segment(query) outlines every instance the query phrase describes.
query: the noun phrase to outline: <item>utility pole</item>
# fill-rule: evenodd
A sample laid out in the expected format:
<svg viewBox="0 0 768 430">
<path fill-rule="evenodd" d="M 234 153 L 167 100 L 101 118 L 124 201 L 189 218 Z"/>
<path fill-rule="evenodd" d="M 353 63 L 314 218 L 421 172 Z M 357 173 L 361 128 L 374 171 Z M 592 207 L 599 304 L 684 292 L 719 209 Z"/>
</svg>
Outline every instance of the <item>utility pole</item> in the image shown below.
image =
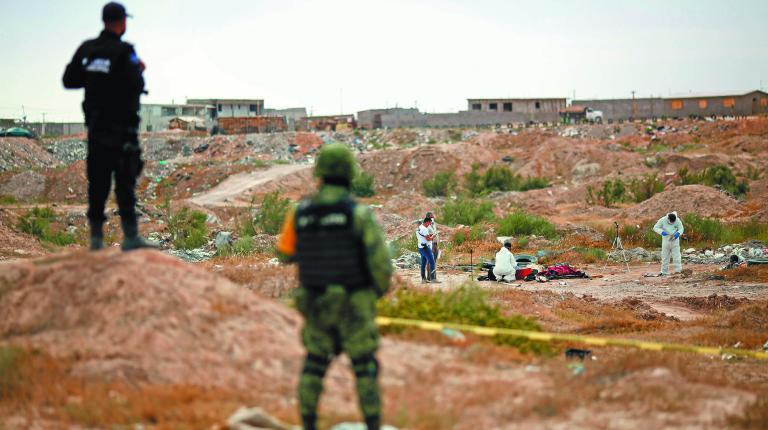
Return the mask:
<svg viewBox="0 0 768 430">
<path fill-rule="evenodd" d="M 634 90 L 631 91 L 632 97 L 632 116 L 633 120 L 635 119 L 636 115 L 636 108 L 635 95 L 636 91 Z"/>
<path fill-rule="evenodd" d="M 46 132 L 46 124 L 45 117 L 46 113 L 44 111 L 42 114 L 42 121 L 41 132 L 41 136 L 45 136 Z"/>
</svg>

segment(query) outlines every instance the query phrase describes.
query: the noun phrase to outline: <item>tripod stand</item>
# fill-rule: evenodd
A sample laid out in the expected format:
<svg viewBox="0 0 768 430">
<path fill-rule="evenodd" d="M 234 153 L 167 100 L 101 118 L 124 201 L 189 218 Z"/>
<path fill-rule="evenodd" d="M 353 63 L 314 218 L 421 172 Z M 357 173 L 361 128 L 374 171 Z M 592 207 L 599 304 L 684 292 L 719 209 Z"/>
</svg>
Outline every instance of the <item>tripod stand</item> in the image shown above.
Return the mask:
<svg viewBox="0 0 768 430">
<path fill-rule="evenodd" d="M 612 243 L 611 251 L 620 251 L 621 255 L 626 267 L 626 271 L 629 272 L 628 260 L 626 254 L 623 244 L 620 237 L 619 230 L 619 224 L 616 222 L 614 222 L 615 230 L 615 235 L 614 239 Z M 604 268 L 606 268 L 611 257 L 609 252 L 609 255 L 606 261 Z"/>
</svg>

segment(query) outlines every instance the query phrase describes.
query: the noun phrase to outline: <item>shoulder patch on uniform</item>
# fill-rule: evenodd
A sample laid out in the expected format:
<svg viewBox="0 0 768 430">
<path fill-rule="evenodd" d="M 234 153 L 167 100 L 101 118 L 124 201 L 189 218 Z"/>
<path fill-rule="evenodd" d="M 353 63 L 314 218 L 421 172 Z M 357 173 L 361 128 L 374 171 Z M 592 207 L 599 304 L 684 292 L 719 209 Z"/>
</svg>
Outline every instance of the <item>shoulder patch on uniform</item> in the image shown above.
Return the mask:
<svg viewBox="0 0 768 430">
<path fill-rule="evenodd" d="M 134 51 L 130 56 L 129 58 L 131 63 L 138 65 L 140 62 L 138 57 L 136 53 Z"/>
</svg>

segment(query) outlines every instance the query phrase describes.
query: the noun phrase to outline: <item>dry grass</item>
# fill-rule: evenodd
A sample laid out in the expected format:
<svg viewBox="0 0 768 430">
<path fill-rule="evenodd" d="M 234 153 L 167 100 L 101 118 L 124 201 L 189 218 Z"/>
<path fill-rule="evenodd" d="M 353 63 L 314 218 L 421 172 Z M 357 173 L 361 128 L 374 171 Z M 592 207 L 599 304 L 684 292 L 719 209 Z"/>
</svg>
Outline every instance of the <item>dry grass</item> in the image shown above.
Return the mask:
<svg viewBox="0 0 768 430">
<path fill-rule="evenodd" d="M 655 330 L 660 329 L 672 323 L 669 319 L 660 314 L 641 306 L 631 300 L 625 300 L 616 305 L 604 304 L 590 298 L 579 298 L 571 297 L 555 305 L 552 311 L 555 315 L 570 322 L 576 323 L 580 328 L 576 331 L 582 333 L 622 333 Z"/>
<path fill-rule="evenodd" d="M 273 256 L 266 254 L 255 254 L 248 256 L 236 256 L 218 257 L 201 264 L 208 270 L 221 275 L 238 285 L 242 285 L 261 296 L 272 298 L 279 298 L 287 296 L 298 284 L 296 266 L 273 265 L 268 262 Z"/>
<path fill-rule="evenodd" d="M 768 282 L 768 265 L 756 265 L 754 266 L 744 266 L 733 269 L 724 270 L 717 273 L 724 276 L 727 281 L 739 282 Z"/>
</svg>

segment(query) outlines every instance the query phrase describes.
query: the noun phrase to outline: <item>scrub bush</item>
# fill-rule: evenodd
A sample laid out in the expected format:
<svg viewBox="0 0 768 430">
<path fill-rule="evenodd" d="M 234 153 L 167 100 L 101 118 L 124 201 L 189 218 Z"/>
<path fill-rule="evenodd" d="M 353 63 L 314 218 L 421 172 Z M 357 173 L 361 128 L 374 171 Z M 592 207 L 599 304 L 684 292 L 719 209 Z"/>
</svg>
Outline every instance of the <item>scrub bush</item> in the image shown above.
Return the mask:
<svg viewBox="0 0 768 430">
<path fill-rule="evenodd" d="M 485 238 L 485 233 L 481 225 L 474 225 L 468 230 L 460 230 L 455 232 L 453 239 L 453 243 L 458 246 L 463 244 L 468 241 L 477 241 L 481 240 Z"/>
<path fill-rule="evenodd" d="M 664 191 L 665 187 L 663 182 L 659 180 L 657 173 L 649 174 L 640 179 L 634 179 L 630 182 L 629 187 L 633 200 L 637 203 L 643 202 L 656 194 Z"/>
<path fill-rule="evenodd" d="M 184 207 L 175 212 L 171 211 L 170 200 L 167 200 L 163 207 L 166 212 L 166 222 L 168 230 L 171 236 L 171 240 L 175 248 L 188 250 L 198 248 L 207 244 L 208 228 L 206 222 L 208 217 L 205 213 Z"/>
<path fill-rule="evenodd" d="M 477 164 L 473 164 L 471 172 L 465 175 L 465 187 L 470 194 L 477 196 L 484 195 L 496 191 L 525 191 L 549 187 L 551 185 L 546 178 L 536 177 L 529 177 L 524 179 L 519 175 L 515 174 L 509 167 L 502 165 L 495 165 L 488 168 L 484 173 L 480 173 L 480 166 Z"/>
<path fill-rule="evenodd" d="M 403 289 L 397 291 L 389 297 L 379 301 L 377 306 L 379 315 L 399 318 L 503 328 L 539 331 L 542 330 L 535 319 L 517 315 L 505 315 L 499 306 L 489 303 L 487 292 L 479 288 L 476 284 L 469 282 L 456 289 L 448 291 L 420 292 L 415 290 Z M 531 341 L 523 338 L 508 336 L 493 336 L 493 341 L 498 344 L 512 346 L 526 352 L 532 352 L 536 354 L 551 354 L 548 344 Z M 394 327 L 387 330 L 398 331 L 399 327 Z"/>
<path fill-rule="evenodd" d="M 425 195 L 429 197 L 449 196 L 454 192 L 458 185 L 458 182 L 454 173 L 450 171 L 437 173 L 432 179 L 429 179 L 423 181 L 422 185 Z"/>
<path fill-rule="evenodd" d="M 499 223 L 498 234 L 501 236 L 536 235 L 545 237 L 549 239 L 557 238 L 558 236 L 554 225 L 544 218 L 539 216 L 528 214 L 522 211 L 516 211 L 502 219 Z"/>
<path fill-rule="evenodd" d="M 370 197 L 375 195 L 374 182 L 374 176 L 366 172 L 359 172 L 353 179 L 351 183 L 351 188 L 352 192 L 355 196 L 362 197 Z"/>
<path fill-rule="evenodd" d="M 494 207 L 493 203 L 485 200 L 460 198 L 454 201 L 450 201 L 446 202 L 441 211 L 444 222 L 449 225 L 454 225 L 459 224 L 471 226 L 484 221 L 490 221 L 494 219 L 495 215 L 493 211 Z"/>
<path fill-rule="evenodd" d="M 216 256 L 247 256 L 252 254 L 258 251 L 254 246 L 254 242 L 252 236 L 244 236 L 234 242 L 230 245 L 226 245 L 217 250 Z"/>
<path fill-rule="evenodd" d="M 254 232 L 251 234 L 255 234 L 256 230 L 273 235 L 278 234 L 281 228 L 287 213 L 291 205 L 291 201 L 286 198 L 281 198 L 279 192 L 275 191 L 264 196 L 258 211 L 254 217 L 252 223 Z"/>
<path fill-rule="evenodd" d="M 390 245 L 391 256 L 394 258 L 398 258 L 407 252 L 418 252 L 418 240 L 415 233 L 411 234 L 408 234 L 390 242 L 389 247 Z"/>
<path fill-rule="evenodd" d="M 27 352 L 17 347 L 11 346 L 2 346 L 0 349 L 0 401 L 8 400 L 13 397 L 16 392 L 22 388 L 25 383 L 24 379 L 24 375 L 22 371 L 23 364 L 27 361 Z"/>
<path fill-rule="evenodd" d="M 529 177 L 524 180 L 520 186 L 520 191 L 526 191 L 536 189 L 542 189 L 551 186 L 548 179 L 539 177 Z"/>
<path fill-rule="evenodd" d="M 34 207 L 21 216 L 18 223 L 18 228 L 23 232 L 34 236 L 45 242 L 60 246 L 68 245 L 75 242 L 74 237 L 68 233 L 54 230 L 52 225 L 56 220 L 56 214 L 52 208 L 48 207 L 42 208 L 38 207 Z"/>
<path fill-rule="evenodd" d="M 683 223 L 685 230 L 685 234 L 690 242 L 705 242 L 715 244 L 720 244 L 726 235 L 726 231 L 722 223 L 716 219 L 704 218 L 694 214 L 686 214 L 683 218 Z"/>
<path fill-rule="evenodd" d="M 739 182 L 729 167 L 721 165 L 706 168 L 698 172 L 690 172 L 687 167 L 683 167 L 678 171 L 679 181 L 680 185 L 700 184 L 710 186 L 716 186 L 742 199 L 749 190 L 749 184 L 744 180 Z"/>
</svg>

